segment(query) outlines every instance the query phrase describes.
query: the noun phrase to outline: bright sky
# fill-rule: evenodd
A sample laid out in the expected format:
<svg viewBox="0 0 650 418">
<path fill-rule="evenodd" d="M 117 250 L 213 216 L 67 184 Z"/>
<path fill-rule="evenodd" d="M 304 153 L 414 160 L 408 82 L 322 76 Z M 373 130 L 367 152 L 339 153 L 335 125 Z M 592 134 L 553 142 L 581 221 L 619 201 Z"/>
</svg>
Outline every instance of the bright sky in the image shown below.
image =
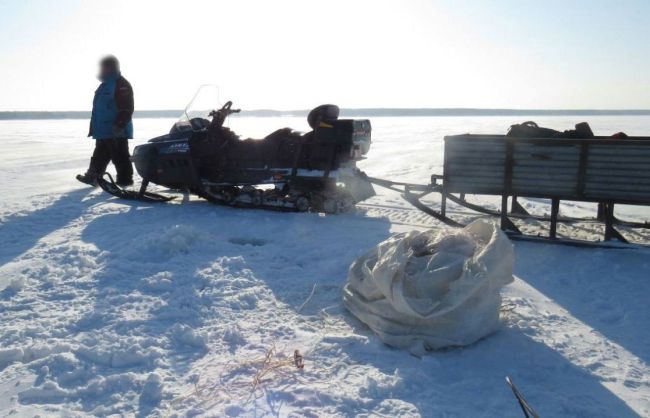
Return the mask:
<svg viewBox="0 0 650 418">
<path fill-rule="evenodd" d="M 503 108 L 650 108 L 650 0 L 492 0 L 332 0 L 324 1 L 298 0 L 162 1 L 0 0 L 0 110 L 88 110 L 98 82 L 95 78 L 97 61 L 104 54 L 113 53 L 121 60 L 123 73 L 134 86 L 137 109 L 182 109 L 200 84 L 219 84 L 222 98 L 230 98 L 241 108 L 303 109 L 329 101 L 344 107 L 464 107 Z"/>
</svg>

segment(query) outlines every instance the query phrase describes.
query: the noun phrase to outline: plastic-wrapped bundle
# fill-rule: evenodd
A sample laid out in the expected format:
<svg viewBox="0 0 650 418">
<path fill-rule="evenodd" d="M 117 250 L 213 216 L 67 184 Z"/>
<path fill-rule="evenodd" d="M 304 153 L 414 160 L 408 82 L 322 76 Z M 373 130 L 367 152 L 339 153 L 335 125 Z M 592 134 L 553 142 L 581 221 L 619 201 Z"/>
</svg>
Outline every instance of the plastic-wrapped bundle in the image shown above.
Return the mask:
<svg viewBox="0 0 650 418">
<path fill-rule="evenodd" d="M 511 242 L 493 223 L 478 219 L 463 229 L 435 231 L 411 232 L 391 237 L 357 260 L 351 265 L 343 296 L 344 305 L 357 317 L 366 324 L 387 344 L 416 351 L 471 344 L 497 330 L 500 324 L 501 288 L 512 281 L 514 254 Z"/>
</svg>

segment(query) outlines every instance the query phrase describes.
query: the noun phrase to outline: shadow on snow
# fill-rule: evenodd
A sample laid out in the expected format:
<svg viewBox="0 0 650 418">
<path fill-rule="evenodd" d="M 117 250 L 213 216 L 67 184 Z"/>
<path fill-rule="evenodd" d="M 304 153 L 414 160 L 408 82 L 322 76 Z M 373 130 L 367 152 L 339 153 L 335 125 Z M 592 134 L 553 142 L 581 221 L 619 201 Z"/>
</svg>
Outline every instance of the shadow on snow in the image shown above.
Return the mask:
<svg viewBox="0 0 650 418">
<path fill-rule="evenodd" d="M 0 266 L 4 265 L 30 249 L 42 238 L 66 225 L 83 214 L 89 206 L 97 203 L 96 197 L 83 201 L 84 197 L 91 193 L 92 189 L 84 188 L 62 195 L 53 203 L 41 209 L 25 214 L 11 216 L 0 225 L 0 241 L 2 245 L 0 249 Z"/>
<path fill-rule="evenodd" d="M 392 393 L 360 394 L 371 399 L 358 404 L 350 404 L 345 412 L 372 410 L 383 398 L 394 397 L 413 403 L 423 415 L 435 414 L 439 407 L 451 414 L 464 414 L 469 407 L 480 413 L 519 416 L 518 407 L 503 379 L 510 374 L 542 416 L 574 416 L 588 411 L 596 416 L 637 417 L 628 406 L 602 386 L 597 378 L 572 364 L 550 348 L 531 339 L 516 329 L 506 329 L 470 347 L 433 353 L 420 360 L 385 346 L 341 307 L 340 294 L 350 262 L 390 234 L 388 220 L 351 215 L 328 216 L 235 209 L 213 206 L 201 201 L 190 201 L 181 205 L 171 204 L 152 207 L 130 204 L 128 212 L 101 216 L 91 222 L 83 232 L 83 241 L 95 244 L 102 253 L 103 270 L 96 278 L 96 299 L 94 311 L 70 328 L 70 334 L 111 332 L 117 339 L 128 339 L 134 332 L 147 336 L 164 336 L 171 353 L 164 366 L 180 374 L 190 369 L 192 362 L 205 355 L 206 348 L 176 341 L 170 329 L 179 323 L 195 329 L 205 324 L 205 312 L 215 301 L 200 296 L 204 281 L 197 273 L 222 257 L 242 257 L 242 269 L 248 269 L 272 291 L 275 297 L 294 310 L 301 308 L 316 284 L 314 295 L 300 314 L 310 315 L 327 306 L 332 306 L 332 314 L 341 315 L 358 333 L 369 337 L 369 343 L 355 341 L 343 349 L 353 362 L 373 365 L 387 375 L 398 373 L 403 382 Z M 557 246 L 518 245 L 516 273 L 541 292 L 555 300 L 578 318 L 647 361 L 648 335 L 641 336 L 648 318 L 629 318 L 625 313 L 632 302 L 632 312 L 644 312 L 641 296 L 647 294 L 649 284 L 640 277 L 644 264 L 636 254 L 623 252 L 596 254 L 599 250 L 566 249 L 562 254 L 572 267 L 565 270 L 547 268 L 557 261 Z M 23 218 L 15 218 L 1 227 L 0 237 L 7 239 L 26 233 L 29 239 L 20 241 L 17 247 L 2 247 L 0 261 L 5 263 L 28 249 L 39 239 L 82 214 L 88 205 L 77 202 L 88 191 L 80 190 L 64 197 L 49 207 Z M 164 304 L 153 308 L 140 318 L 123 319 L 120 311 L 134 294 L 150 294 L 164 298 Z M 130 371 L 149 372 L 160 366 L 150 360 L 121 368 L 97 365 L 103 374 L 108 375 Z M 141 287 L 146 280 L 162 273 L 173 277 L 172 287 Z M 611 274 L 613 279 L 599 287 L 588 286 L 592 274 Z M 160 400 L 140 401 L 138 414 L 143 416 L 151 412 Z M 85 410 L 109 402 L 110 394 L 103 398 L 83 400 Z"/>
</svg>

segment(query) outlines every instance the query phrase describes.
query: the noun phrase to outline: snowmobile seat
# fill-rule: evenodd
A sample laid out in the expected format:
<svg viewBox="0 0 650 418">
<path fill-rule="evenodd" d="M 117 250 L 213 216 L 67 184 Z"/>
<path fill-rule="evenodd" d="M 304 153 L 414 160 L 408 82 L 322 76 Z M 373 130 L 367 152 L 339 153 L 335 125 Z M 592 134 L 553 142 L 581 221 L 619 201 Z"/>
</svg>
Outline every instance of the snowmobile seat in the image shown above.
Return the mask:
<svg viewBox="0 0 650 418">
<path fill-rule="evenodd" d="M 249 168 L 282 167 L 291 168 L 296 157 L 296 154 L 300 148 L 301 135 L 288 128 L 284 128 L 276 131 L 261 140 L 251 139 L 230 141 L 218 152 L 221 159 L 228 167 L 232 165 Z"/>
<path fill-rule="evenodd" d="M 294 164 L 302 146 L 303 136 L 290 128 L 282 128 L 265 137 L 263 141 L 266 142 L 266 148 L 268 161 L 271 166 L 292 168 Z"/>
</svg>

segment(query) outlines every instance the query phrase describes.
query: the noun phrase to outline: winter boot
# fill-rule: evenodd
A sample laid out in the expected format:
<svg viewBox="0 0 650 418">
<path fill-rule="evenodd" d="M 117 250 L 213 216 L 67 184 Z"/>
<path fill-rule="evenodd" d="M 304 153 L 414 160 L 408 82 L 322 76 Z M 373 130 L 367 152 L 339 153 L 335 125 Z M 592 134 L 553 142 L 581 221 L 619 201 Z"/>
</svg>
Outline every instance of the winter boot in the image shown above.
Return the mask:
<svg viewBox="0 0 650 418">
<path fill-rule="evenodd" d="M 87 172 L 88 173 L 86 173 L 82 175 L 80 174 L 76 176 L 77 180 L 83 183 L 91 186 L 96 187 L 98 186 L 97 180 L 97 176 L 95 174 Z"/>
<path fill-rule="evenodd" d="M 116 182 L 117 185 L 121 187 L 127 187 L 133 185 L 134 183 L 132 179 L 132 178 L 123 179 L 119 178 L 118 179 Z"/>
</svg>

